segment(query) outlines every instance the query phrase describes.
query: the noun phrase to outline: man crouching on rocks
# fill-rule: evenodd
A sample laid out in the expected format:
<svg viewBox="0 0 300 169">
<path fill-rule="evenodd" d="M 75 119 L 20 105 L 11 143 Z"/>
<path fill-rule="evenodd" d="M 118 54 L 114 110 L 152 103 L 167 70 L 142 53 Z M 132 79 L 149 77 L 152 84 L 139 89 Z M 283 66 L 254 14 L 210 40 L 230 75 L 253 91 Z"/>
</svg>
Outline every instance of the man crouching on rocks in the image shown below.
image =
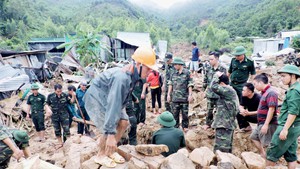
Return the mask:
<svg viewBox="0 0 300 169">
<path fill-rule="evenodd" d="M 232 151 L 232 145 L 234 129 L 236 128 L 235 117 L 239 110 L 239 104 L 238 97 L 235 91 L 232 87 L 227 84 L 229 84 L 229 80 L 227 75 L 226 75 L 221 72 L 216 72 L 211 83 L 211 87 L 212 91 L 218 95 L 220 97 L 217 102 L 217 111 L 215 115 L 215 119 L 213 123 L 212 124 L 212 128 L 216 129 L 215 130 L 215 138 L 214 151 L 219 150 L 223 152 L 231 153 Z"/>
<path fill-rule="evenodd" d="M 91 82 L 91 86 L 84 96 L 85 107 L 90 118 L 94 122 L 96 126 L 104 134 L 100 137 L 99 146 L 99 150 L 95 162 L 100 164 L 100 165 L 112 168 L 116 167 L 117 163 L 124 163 L 125 159 L 116 152 L 117 147 L 117 143 L 129 125 L 128 117 L 125 111 L 128 95 L 131 93 L 136 81 L 140 78 L 146 78 L 151 69 L 157 70 L 155 53 L 151 47 L 139 47 L 132 56 L 134 62 L 122 68 L 111 68 L 101 74 Z"/>
</svg>

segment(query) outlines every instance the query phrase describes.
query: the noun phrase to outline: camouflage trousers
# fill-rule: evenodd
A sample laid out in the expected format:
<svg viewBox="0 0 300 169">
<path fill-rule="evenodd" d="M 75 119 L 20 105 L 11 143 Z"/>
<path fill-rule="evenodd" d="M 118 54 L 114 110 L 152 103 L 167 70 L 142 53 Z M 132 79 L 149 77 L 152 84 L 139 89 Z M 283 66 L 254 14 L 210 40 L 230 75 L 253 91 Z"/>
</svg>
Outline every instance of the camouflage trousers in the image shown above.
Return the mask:
<svg viewBox="0 0 300 169">
<path fill-rule="evenodd" d="M 44 131 L 45 129 L 44 116 L 44 112 L 40 112 L 36 113 L 32 113 L 31 118 L 32 116 L 32 120 L 35 126 L 35 128 L 37 132 Z"/>
<path fill-rule="evenodd" d="M 216 152 L 216 150 L 219 150 L 223 152 L 230 153 L 232 152 L 232 148 L 233 136 L 234 130 L 230 129 L 220 128 L 216 128 L 215 133 L 215 137 L 214 152 Z"/>
<path fill-rule="evenodd" d="M 6 169 L 8 166 L 11 156 L 13 155 L 13 151 L 2 141 L 0 141 L 0 169 Z"/>
<path fill-rule="evenodd" d="M 213 113 L 214 109 L 215 107 L 216 109 L 218 99 L 211 99 L 213 98 L 209 99 L 208 97 L 207 102 L 207 112 L 206 121 L 206 125 L 211 126 L 213 121 L 214 111 Z"/>
<path fill-rule="evenodd" d="M 176 121 L 176 123 L 175 127 L 177 128 L 179 127 L 179 123 L 180 111 L 182 114 L 182 128 L 188 128 L 189 125 L 188 112 L 189 103 L 180 103 L 176 102 L 175 104 L 173 101 L 172 105 L 173 115 Z"/>
<path fill-rule="evenodd" d="M 61 130 L 62 127 L 63 131 L 63 136 L 66 137 L 70 136 L 69 119 L 69 114 L 68 112 L 65 112 L 61 113 L 53 113 L 52 117 L 51 118 L 52 122 L 55 132 L 56 137 L 60 137 L 62 135 Z"/>
<path fill-rule="evenodd" d="M 126 112 L 129 117 L 130 127 L 129 133 L 128 134 L 129 140 L 129 144 L 132 145 L 137 145 L 137 119 L 135 113 L 135 111 L 132 105 L 132 103 L 129 103 L 126 107 Z"/>
<path fill-rule="evenodd" d="M 164 98 L 165 110 L 171 112 L 172 114 L 172 110 L 171 103 L 167 102 L 167 97 L 168 93 L 167 95 L 168 91 L 169 90 L 166 90 L 164 96 Z"/>
</svg>

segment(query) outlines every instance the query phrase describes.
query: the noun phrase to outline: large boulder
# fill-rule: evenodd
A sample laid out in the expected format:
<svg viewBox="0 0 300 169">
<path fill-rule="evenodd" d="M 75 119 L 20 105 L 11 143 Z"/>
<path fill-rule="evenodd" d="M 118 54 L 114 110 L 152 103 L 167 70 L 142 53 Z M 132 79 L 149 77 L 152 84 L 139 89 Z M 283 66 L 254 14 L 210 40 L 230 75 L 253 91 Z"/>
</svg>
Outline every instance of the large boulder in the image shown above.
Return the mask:
<svg viewBox="0 0 300 169">
<path fill-rule="evenodd" d="M 140 160 L 136 158 L 132 157 L 128 163 L 128 165 L 129 169 L 149 169 L 149 166 L 147 164 Z"/>
<path fill-rule="evenodd" d="M 142 144 L 144 145 L 139 145 L 135 146 L 135 150 L 140 153 L 147 156 L 155 156 L 159 155 L 163 152 L 168 152 L 169 150 L 169 149 L 166 145 L 162 145 L 148 144 Z"/>
<path fill-rule="evenodd" d="M 194 163 L 188 158 L 184 155 L 180 153 L 176 153 L 167 157 L 162 164 L 160 168 L 161 169 L 185 169 L 183 168 L 190 169 L 195 169 L 196 167 Z"/>
<path fill-rule="evenodd" d="M 243 164 L 241 159 L 230 153 L 224 153 L 218 150 L 217 149 L 216 153 L 218 160 L 218 166 L 219 168 L 230 169 L 247 169 L 247 167 Z"/>
<path fill-rule="evenodd" d="M 81 164 L 81 168 L 84 169 L 99 169 L 100 167 L 100 166 L 97 162 L 96 164 L 94 160 L 96 156 L 93 157 L 86 161 Z"/>
<path fill-rule="evenodd" d="M 118 147 L 118 153 L 126 159 L 126 161 L 128 161 L 132 158 L 134 157 L 134 158 L 138 159 L 148 165 L 150 169 L 159 169 L 160 166 L 163 162 L 165 158 L 161 155 L 155 156 L 146 156 L 139 153 L 135 150 L 135 146 L 129 145 L 123 145 Z"/>
<path fill-rule="evenodd" d="M 251 152 L 243 152 L 241 155 L 243 160 L 244 160 L 248 168 L 249 169 L 265 169 L 266 167 L 266 163 L 264 159 L 258 154 Z"/>
<path fill-rule="evenodd" d="M 200 147 L 202 148 L 197 148 L 193 150 L 190 154 L 189 158 L 195 163 L 200 165 L 202 167 L 209 166 L 213 160 L 215 156 L 215 155 L 209 148 L 205 147 Z"/>
<path fill-rule="evenodd" d="M 190 153 L 189 152 L 186 148 L 182 148 L 178 150 L 177 153 L 181 153 L 185 155 L 187 157 L 189 157 Z"/>
<path fill-rule="evenodd" d="M 186 133 L 185 138 L 187 146 L 189 149 L 193 150 L 196 148 L 205 147 L 212 148 L 213 142 L 214 132 L 212 129 L 204 130 L 203 130 L 200 125 L 199 127 L 190 130 Z"/>
</svg>

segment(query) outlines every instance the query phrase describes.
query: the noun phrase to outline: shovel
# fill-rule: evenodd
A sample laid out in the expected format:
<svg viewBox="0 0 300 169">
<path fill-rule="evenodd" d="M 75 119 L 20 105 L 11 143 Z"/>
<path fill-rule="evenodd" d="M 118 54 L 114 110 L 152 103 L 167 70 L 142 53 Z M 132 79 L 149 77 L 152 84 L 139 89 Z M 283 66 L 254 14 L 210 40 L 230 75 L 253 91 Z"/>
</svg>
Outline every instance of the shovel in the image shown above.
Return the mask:
<svg viewBox="0 0 300 169">
<path fill-rule="evenodd" d="M 92 138 L 95 138 L 96 135 L 95 134 L 93 131 L 89 131 L 88 128 L 88 126 L 87 126 L 85 118 L 81 109 L 78 102 L 77 98 L 75 97 L 76 104 L 79 110 L 84 122 L 84 125 L 86 129 L 87 134 Z"/>
</svg>

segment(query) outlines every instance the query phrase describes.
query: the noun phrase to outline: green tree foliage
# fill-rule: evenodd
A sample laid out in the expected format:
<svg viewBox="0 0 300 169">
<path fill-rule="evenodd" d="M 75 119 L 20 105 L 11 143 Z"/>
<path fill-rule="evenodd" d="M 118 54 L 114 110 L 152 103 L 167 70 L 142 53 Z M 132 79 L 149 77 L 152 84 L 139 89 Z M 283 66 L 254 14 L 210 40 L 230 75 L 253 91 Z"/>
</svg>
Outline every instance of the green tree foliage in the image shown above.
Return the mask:
<svg viewBox="0 0 300 169">
<path fill-rule="evenodd" d="M 297 52 L 300 52 L 300 35 L 297 36 L 293 38 L 292 47 L 296 49 Z"/>
<path fill-rule="evenodd" d="M 65 48 L 65 52 L 64 55 L 68 53 L 74 48 L 76 53 L 78 56 L 78 58 L 83 65 L 86 66 L 91 63 L 98 63 L 102 62 L 100 54 L 101 50 L 106 50 L 104 51 L 110 52 L 109 48 L 101 41 L 102 37 L 100 34 L 93 32 L 86 32 L 82 30 L 78 30 L 74 36 L 68 36 L 68 37 L 71 41 L 58 46 L 58 48 Z"/>
</svg>

